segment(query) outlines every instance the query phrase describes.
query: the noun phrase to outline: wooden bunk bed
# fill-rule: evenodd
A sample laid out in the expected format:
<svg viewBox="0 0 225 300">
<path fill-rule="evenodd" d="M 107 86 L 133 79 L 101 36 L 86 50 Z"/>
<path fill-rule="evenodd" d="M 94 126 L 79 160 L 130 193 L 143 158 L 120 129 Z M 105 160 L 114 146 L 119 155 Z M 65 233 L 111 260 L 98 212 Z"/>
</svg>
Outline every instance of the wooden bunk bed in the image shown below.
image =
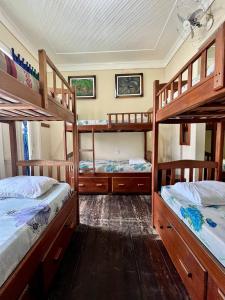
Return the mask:
<svg viewBox="0 0 225 300">
<path fill-rule="evenodd" d="M 47 176 L 56 178 L 59 182 L 64 181 L 69 183 L 69 170 L 73 169 L 75 179 L 71 190 L 66 199 L 62 199 L 62 207 L 55 211 L 54 217 L 31 247 L 20 260 L 13 271 L 6 279 L 0 287 L 0 300 L 17 299 L 41 299 L 45 298 L 64 253 L 69 243 L 73 233 L 79 221 L 79 209 L 77 189 L 77 164 L 76 160 L 77 146 L 77 132 L 75 90 L 70 86 L 51 61 L 46 54 L 44 50 L 39 50 L 39 66 L 40 78 L 39 83 L 40 87 L 40 91 L 34 90 L 17 80 L 10 72 L 10 68 L 7 69 L 8 73 L 0 68 L 0 121 L 8 124 L 9 130 L 12 170 L 12 176 L 26 175 L 29 168 L 30 175 Z M 72 161 L 59 161 L 38 160 L 18 161 L 16 135 L 16 121 L 23 121 L 26 120 L 30 121 L 55 120 L 59 120 L 71 122 L 74 136 L 73 145 L 75 156 Z M 52 71 L 53 93 L 49 94 L 49 89 L 47 83 L 47 72 Z M 15 69 L 14 63 L 6 58 Z M 60 83 L 60 88 L 57 88 L 57 83 Z"/>
<path fill-rule="evenodd" d="M 96 154 L 95 151 L 95 133 L 127 132 L 143 132 L 144 136 L 144 158 L 149 169 L 151 169 L 150 163 L 151 159 L 151 152 L 147 150 L 147 132 L 152 131 L 152 108 L 146 112 L 124 113 L 113 113 L 107 114 L 108 118 L 109 119 L 101 121 L 104 124 L 97 124 L 94 122 L 78 122 L 78 132 L 79 136 L 86 133 L 92 133 L 92 149 L 80 149 L 78 153 L 87 152 L 92 153 L 92 163 L 90 168 L 80 169 L 79 176 L 79 193 L 86 193 L 141 193 L 145 194 L 151 192 L 151 171 L 141 171 L 132 169 L 136 166 L 129 168 L 129 163 L 126 162 L 109 162 L 116 165 L 120 164 L 119 167 L 123 168 L 123 163 L 125 168 L 130 169 L 129 171 L 122 171 L 118 170 L 111 172 L 103 170 L 97 170 L 97 164 L 101 165 L 102 160 L 99 161 L 95 159 Z M 67 124 L 66 130 L 71 132 L 71 126 Z M 69 153 L 67 158 L 73 158 L 73 153 Z M 91 124 L 81 124 L 83 123 L 93 123 Z M 64 144 L 67 144 L 66 140 Z"/>
<path fill-rule="evenodd" d="M 152 192 L 153 196 L 152 203 L 152 223 L 158 232 L 172 260 L 190 295 L 191 299 L 225 299 L 225 268 L 223 263 L 209 250 L 211 245 L 204 242 L 196 232 L 192 228 L 193 222 L 185 222 L 186 212 L 182 210 L 178 215 L 172 207 L 172 200 L 177 200 L 174 198 L 169 201 L 164 197 L 165 191 L 164 185 L 168 185 L 172 186 L 165 189 L 171 189 L 177 180 L 183 182 L 186 178 L 190 183 L 194 180 L 201 181 L 205 179 L 210 180 L 214 178 L 219 182 L 222 177 L 222 168 L 225 108 L 225 24 L 222 24 L 216 32 L 203 46 L 199 51 L 181 70 L 172 80 L 165 84 L 160 84 L 158 80 L 154 82 L 153 134 L 153 155 Z M 159 132 L 159 124 L 202 123 L 206 123 L 211 122 L 216 123 L 217 129 L 215 148 L 215 161 L 194 161 L 186 160 L 161 163 L 158 162 Z M 214 70 L 211 74 L 207 74 L 207 54 L 211 46 L 215 47 L 215 65 Z M 199 82 L 193 85 L 192 75 L 193 65 L 200 58 L 201 63 L 199 64 L 200 70 Z M 187 81 L 182 79 L 182 74 L 187 71 Z M 185 91 L 181 89 L 183 85 L 186 85 Z M 174 90 L 176 90 L 176 99 L 174 99 Z"/>
</svg>

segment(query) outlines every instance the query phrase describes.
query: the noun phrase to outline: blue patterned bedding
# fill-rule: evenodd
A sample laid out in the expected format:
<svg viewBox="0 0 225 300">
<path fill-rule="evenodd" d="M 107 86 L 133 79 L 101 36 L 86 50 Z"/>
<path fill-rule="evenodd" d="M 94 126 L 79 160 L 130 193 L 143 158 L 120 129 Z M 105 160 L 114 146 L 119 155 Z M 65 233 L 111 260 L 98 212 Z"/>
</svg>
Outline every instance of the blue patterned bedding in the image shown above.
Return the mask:
<svg viewBox="0 0 225 300">
<path fill-rule="evenodd" d="M 65 183 L 60 183 L 60 184 L 53 186 L 53 188 L 42 196 L 36 199 L 8 198 L 0 198 L 0 286 L 1 286 L 23 258 L 47 226 L 56 215 L 63 205 L 63 204 L 67 199 L 70 193 L 70 186 Z"/>
<path fill-rule="evenodd" d="M 225 206 L 210 206 L 206 207 L 194 205 L 193 203 L 183 198 L 174 191 L 171 186 L 162 187 L 161 195 L 164 200 L 168 205 L 175 213 L 188 227 L 199 239 L 208 249 L 225 268 L 225 207 Z"/>
<path fill-rule="evenodd" d="M 135 164 L 129 164 L 129 160 L 95 160 L 95 172 L 111 173 L 126 172 L 151 172 L 151 167 L 152 167 L 151 163 L 146 161 L 145 163 Z M 84 160 L 86 161 L 81 160 L 83 161 L 80 161 L 80 172 L 87 172 L 87 169 L 93 168 L 93 162 L 89 160 Z"/>
</svg>

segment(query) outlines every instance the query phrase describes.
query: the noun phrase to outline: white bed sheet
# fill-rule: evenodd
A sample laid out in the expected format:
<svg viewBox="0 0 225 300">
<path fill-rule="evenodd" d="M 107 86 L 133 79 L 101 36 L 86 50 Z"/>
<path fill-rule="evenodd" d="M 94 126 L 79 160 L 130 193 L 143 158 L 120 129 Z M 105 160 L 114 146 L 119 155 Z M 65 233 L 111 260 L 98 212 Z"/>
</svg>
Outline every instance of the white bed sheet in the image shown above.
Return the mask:
<svg viewBox="0 0 225 300">
<path fill-rule="evenodd" d="M 70 186 L 66 183 L 61 183 L 56 185 L 42 196 L 36 199 L 0 198 L 0 286 L 1 286 L 23 258 L 51 221 L 56 215 L 63 205 L 63 203 L 67 200 L 70 193 Z"/>
</svg>

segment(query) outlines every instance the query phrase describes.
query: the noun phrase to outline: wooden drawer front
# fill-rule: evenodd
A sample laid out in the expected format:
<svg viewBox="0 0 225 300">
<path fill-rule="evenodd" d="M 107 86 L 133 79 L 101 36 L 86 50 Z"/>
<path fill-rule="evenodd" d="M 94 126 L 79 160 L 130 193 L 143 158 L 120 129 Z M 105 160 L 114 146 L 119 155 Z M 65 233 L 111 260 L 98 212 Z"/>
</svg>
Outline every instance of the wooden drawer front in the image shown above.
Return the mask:
<svg viewBox="0 0 225 300">
<path fill-rule="evenodd" d="M 79 180 L 79 192 L 96 193 L 107 193 L 108 191 L 108 178 L 101 177 L 97 178 L 88 177 L 84 178 L 80 177 Z"/>
<path fill-rule="evenodd" d="M 206 270 L 202 266 L 184 241 L 170 223 L 162 211 L 156 213 L 156 217 L 155 224 L 157 230 L 168 252 L 190 295 L 192 300 L 195 299 L 205 299 L 206 294 L 207 274 Z"/>
<path fill-rule="evenodd" d="M 131 193 L 140 193 L 138 192 L 145 193 L 150 193 L 150 187 L 151 183 L 150 178 L 144 177 L 119 177 L 115 177 L 113 178 L 112 179 L 112 192 Z"/>
<path fill-rule="evenodd" d="M 207 300 L 225 300 L 225 286 L 224 286 L 220 288 L 217 285 L 209 275 L 208 279 L 207 292 Z"/>
<path fill-rule="evenodd" d="M 54 242 L 43 260 L 42 264 L 43 278 L 43 284 L 44 292 L 46 292 L 51 284 L 53 280 L 55 274 L 63 257 L 65 251 L 70 241 L 76 225 L 76 213 L 75 209 L 73 209 L 68 217 L 55 241 Z"/>
</svg>

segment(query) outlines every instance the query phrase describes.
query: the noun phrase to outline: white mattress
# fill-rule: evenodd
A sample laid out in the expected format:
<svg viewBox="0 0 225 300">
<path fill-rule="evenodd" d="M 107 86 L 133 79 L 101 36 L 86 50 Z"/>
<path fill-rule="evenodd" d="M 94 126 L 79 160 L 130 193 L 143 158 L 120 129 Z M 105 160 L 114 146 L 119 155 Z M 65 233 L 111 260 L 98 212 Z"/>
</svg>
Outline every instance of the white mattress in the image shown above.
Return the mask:
<svg viewBox="0 0 225 300">
<path fill-rule="evenodd" d="M 208 207 L 198 206 L 180 196 L 173 190 L 173 186 L 166 186 L 162 187 L 161 194 L 162 197 L 167 204 L 174 212 L 186 225 L 206 247 L 225 268 L 225 206 L 212 206 Z"/>
<path fill-rule="evenodd" d="M 66 183 L 60 183 L 60 184 L 53 186 L 53 188 L 42 196 L 36 199 L 0 198 L 0 286 L 1 286 L 23 258 L 51 221 L 56 215 L 63 205 L 63 203 L 67 200 L 70 193 L 70 186 Z"/>
</svg>

